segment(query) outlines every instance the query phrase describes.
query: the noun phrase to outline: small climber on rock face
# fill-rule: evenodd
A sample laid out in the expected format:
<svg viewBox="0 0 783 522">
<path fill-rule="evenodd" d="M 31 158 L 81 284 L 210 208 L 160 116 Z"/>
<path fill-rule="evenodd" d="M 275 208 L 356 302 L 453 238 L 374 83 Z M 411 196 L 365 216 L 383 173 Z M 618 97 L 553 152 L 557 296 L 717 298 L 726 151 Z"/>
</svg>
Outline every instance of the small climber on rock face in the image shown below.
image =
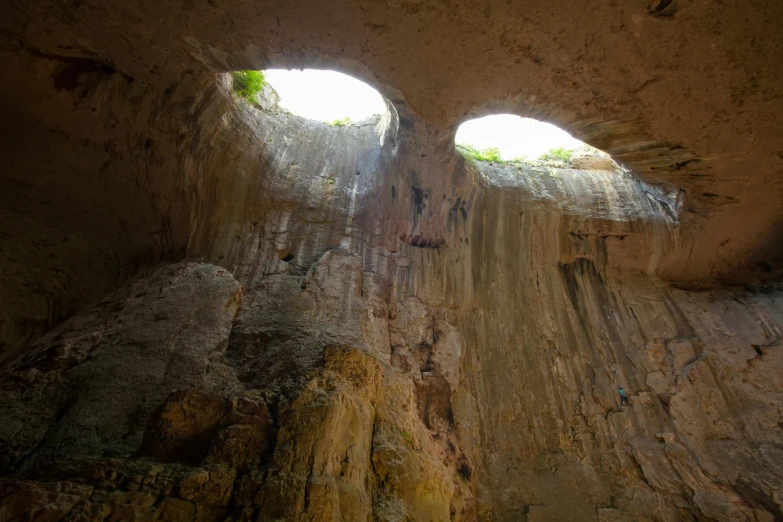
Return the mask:
<svg viewBox="0 0 783 522">
<path fill-rule="evenodd" d="M 622 405 L 626 404 L 631 405 L 626 392 L 622 386 L 620 386 L 618 390 L 619 395 L 621 400 L 621 405 Z"/>
</svg>

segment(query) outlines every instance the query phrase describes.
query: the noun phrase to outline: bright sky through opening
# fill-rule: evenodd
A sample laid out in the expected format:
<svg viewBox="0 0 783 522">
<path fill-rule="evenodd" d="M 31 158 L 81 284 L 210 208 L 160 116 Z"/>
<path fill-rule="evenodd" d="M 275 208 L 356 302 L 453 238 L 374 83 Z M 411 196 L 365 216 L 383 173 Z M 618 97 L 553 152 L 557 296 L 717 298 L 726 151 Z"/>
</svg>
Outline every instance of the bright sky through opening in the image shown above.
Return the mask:
<svg viewBox="0 0 783 522">
<path fill-rule="evenodd" d="M 457 144 L 468 144 L 480 150 L 492 147 L 499 149 L 502 160 L 509 160 L 517 158 L 537 159 L 541 154 L 553 149 L 560 148 L 571 150 L 586 146 L 584 143 L 572 137 L 566 132 L 550 124 L 527 118 L 506 114 L 489 116 L 465 122 L 458 129 L 455 140 Z"/>
<path fill-rule="evenodd" d="M 370 86 L 352 77 L 333 71 L 307 69 L 303 70 L 284 70 L 275 69 L 264 71 L 265 78 L 280 96 L 279 106 L 300 117 L 328 122 L 349 118 L 353 122 L 364 120 L 376 114 L 383 114 L 386 110 L 385 104 L 380 94 Z"/>
<path fill-rule="evenodd" d="M 333 71 L 308 69 L 302 70 L 273 69 L 264 71 L 266 79 L 280 96 L 280 106 L 301 117 L 328 122 L 349 118 L 354 123 L 385 112 L 385 104 L 380 94 L 370 86 L 352 77 Z M 533 159 L 554 148 L 575 149 L 586 145 L 553 125 L 513 115 L 495 115 L 468 121 L 459 127 L 456 137 L 456 144 L 468 144 L 481 150 L 492 147 L 499 149 L 502 159 L 509 160 L 522 157 Z"/>
</svg>

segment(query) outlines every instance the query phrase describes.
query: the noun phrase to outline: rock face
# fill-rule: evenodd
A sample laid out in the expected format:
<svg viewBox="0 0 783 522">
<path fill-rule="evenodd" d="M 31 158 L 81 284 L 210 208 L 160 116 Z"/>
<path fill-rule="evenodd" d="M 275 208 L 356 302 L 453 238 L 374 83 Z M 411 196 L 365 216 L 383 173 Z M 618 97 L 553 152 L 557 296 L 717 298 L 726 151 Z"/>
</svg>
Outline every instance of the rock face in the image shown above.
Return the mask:
<svg viewBox="0 0 783 522">
<path fill-rule="evenodd" d="M 8 468 L 29 467 L 41 456 L 47 460 L 75 454 L 110 456 L 132 454 L 138 449 L 146 420 L 167 395 L 176 389 L 190 388 L 223 393 L 236 389 L 236 379 L 225 363 L 225 352 L 232 321 L 241 300 L 241 287 L 226 270 L 211 265 L 181 264 L 161 268 L 149 276 L 132 282 L 70 320 L 29 346 L 22 354 L 6 362 L 2 379 L 3 445 L 3 466 Z M 33 447 L 37 451 L 34 458 L 28 454 Z"/>
<path fill-rule="evenodd" d="M 774 94 L 780 72 L 778 20 L 782 4 L 765 1 L 734 5 L 679 2 L 576 4 L 569 2 L 459 4 L 414 2 L 302 2 L 265 6 L 244 2 L 138 4 L 88 0 L 56 6 L 34 0 L 2 6 L 0 60 L 9 79 L 1 85 L 4 170 L 0 175 L 0 520 L 235 520 L 417 520 L 770 521 L 783 519 L 783 288 L 780 284 L 780 99 Z M 232 96 L 229 70 L 273 66 L 334 66 L 373 82 L 388 99 L 386 115 L 338 128 L 251 106 Z M 497 110 L 553 120 L 628 166 L 581 157 L 573 169 L 474 163 L 455 152 L 452 139 L 459 121 Z M 621 404 L 617 387 L 626 388 L 631 404 Z"/>
<path fill-rule="evenodd" d="M 86 517 L 90 520 L 222 520 L 235 516 L 243 520 L 412 520 L 472 519 L 470 484 L 456 473 L 457 458 L 466 459 L 453 444 L 433 438 L 428 420 L 416 405 L 429 392 L 417 392 L 410 379 L 372 355 L 353 348 L 315 346 L 309 350 L 319 359 L 309 372 L 303 372 L 291 403 L 276 402 L 271 416 L 263 396 L 279 390 L 275 385 L 242 387 L 225 356 L 226 337 L 213 337 L 206 352 L 199 353 L 200 332 L 219 333 L 236 312 L 241 296 L 237 282 L 224 270 L 212 265 L 184 264 L 163 267 L 107 298 L 37 342 L 34 355 L 9 366 L 4 383 L 4 419 L 13 422 L 22 415 L 28 415 L 6 429 L 2 443 L 5 470 L 26 469 L 20 478 L 3 479 L 0 512 L 4 520 L 29 519 L 56 520 Z M 170 312 L 156 320 L 189 345 L 166 353 L 169 365 L 162 374 L 144 378 L 133 370 L 149 375 L 160 348 L 140 341 L 140 332 L 151 324 L 148 312 L 159 315 L 163 309 Z M 109 378 L 101 360 L 122 361 L 118 353 L 136 349 L 147 361 L 128 361 L 123 370 L 115 367 Z M 117 325 L 111 332 L 95 332 L 91 343 L 81 344 L 67 333 L 94 325 Z M 443 425 L 437 431 L 454 440 L 453 426 Z M 107 406 L 94 404 L 99 399 L 89 392 L 98 387 Z M 68 406 L 59 406 L 56 397 L 72 396 Z M 134 391 L 123 385 L 128 378 L 139 384 Z M 112 338 L 123 343 L 113 350 Z M 62 376 L 76 372 L 74 380 Z"/>
</svg>

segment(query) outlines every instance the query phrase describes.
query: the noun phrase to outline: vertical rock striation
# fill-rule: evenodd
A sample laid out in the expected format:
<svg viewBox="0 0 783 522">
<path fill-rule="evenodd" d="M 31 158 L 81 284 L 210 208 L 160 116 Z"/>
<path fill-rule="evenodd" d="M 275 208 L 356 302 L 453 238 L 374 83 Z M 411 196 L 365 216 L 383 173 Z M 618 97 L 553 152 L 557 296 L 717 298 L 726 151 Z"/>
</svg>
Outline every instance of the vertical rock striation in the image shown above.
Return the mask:
<svg viewBox="0 0 783 522">
<path fill-rule="evenodd" d="M 648 186 L 623 171 L 588 171 L 475 164 L 459 159 L 439 166 L 451 176 L 412 173 L 401 142 L 384 136 L 383 121 L 341 129 L 246 109 L 233 115 L 232 132 L 248 132 L 267 163 L 248 164 L 233 177 L 217 181 L 218 192 L 245 194 L 244 203 L 198 198 L 221 216 L 212 233 L 200 218 L 194 225 L 190 248 L 211 245 L 210 257 L 233 270 L 196 262 L 165 266 L 137 278 L 7 360 L 3 374 L 4 462 L 7 518 L 35 512 L 57 520 L 87 511 L 98 520 L 132 512 L 138 519 L 379 520 L 565 520 L 575 515 L 590 520 L 771 520 L 780 514 L 780 289 L 773 285 L 693 291 L 675 288 L 651 275 L 677 242 L 679 195 Z M 630 392 L 631 405 L 620 404 L 616 389 L 621 384 Z"/>
</svg>

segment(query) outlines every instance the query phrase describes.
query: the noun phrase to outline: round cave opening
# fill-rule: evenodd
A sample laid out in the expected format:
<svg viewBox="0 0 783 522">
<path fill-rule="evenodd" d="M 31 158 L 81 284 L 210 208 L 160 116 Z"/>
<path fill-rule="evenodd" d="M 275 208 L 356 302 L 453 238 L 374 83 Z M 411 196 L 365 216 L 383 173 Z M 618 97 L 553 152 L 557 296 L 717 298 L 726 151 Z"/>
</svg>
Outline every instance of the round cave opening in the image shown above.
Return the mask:
<svg viewBox="0 0 783 522">
<path fill-rule="evenodd" d="M 612 160 L 608 154 L 574 138 L 566 131 L 548 123 L 511 114 L 497 114 L 469 120 L 460 125 L 456 134 L 455 143 L 457 151 L 464 156 L 475 160 L 496 163 L 552 163 L 564 167 L 571 167 L 580 163 L 585 158 L 599 159 L 608 165 Z"/>
<path fill-rule="evenodd" d="M 364 82 L 345 74 L 332 70 L 306 69 L 300 70 L 268 69 L 263 71 L 234 71 L 233 76 L 234 90 L 249 102 L 265 107 L 270 106 L 303 118 L 327 123 L 334 126 L 342 126 L 360 122 L 386 113 L 387 109 L 386 102 L 379 92 Z"/>
</svg>

